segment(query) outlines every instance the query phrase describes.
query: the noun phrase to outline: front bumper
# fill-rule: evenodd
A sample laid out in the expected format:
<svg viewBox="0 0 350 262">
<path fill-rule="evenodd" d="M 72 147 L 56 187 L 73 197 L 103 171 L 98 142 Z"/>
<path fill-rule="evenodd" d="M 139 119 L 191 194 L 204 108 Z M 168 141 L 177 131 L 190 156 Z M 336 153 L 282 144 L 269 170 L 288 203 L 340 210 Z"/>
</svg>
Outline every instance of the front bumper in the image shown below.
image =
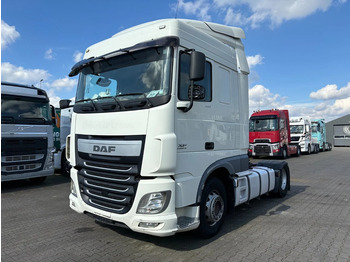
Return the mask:
<svg viewBox="0 0 350 262">
<path fill-rule="evenodd" d="M 104 223 L 130 228 L 133 231 L 162 237 L 174 235 L 179 229 L 177 221 L 178 219 L 175 210 L 175 183 L 173 179 L 166 177 L 162 177 L 149 180 L 140 180 L 133 205 L 127 213 L 123 214 L 117 214 L 98 209 L 87 204 L 82 200 L 79 191 L 75 195 L 71 193 L 69 197 L 70 201 L 70 207 L 77 212 L 87 214 Z M 171 191 L 171 198 L 168 206 L 166 210 L 158 214 L 138 214 L 136 211 L 142 197 L 146 194 L 154 192 L 159 192 L 161 191 Z M 75 184 L 76 189 L 78 184 L 77 177 L 77 171 L 72 168 L 71 173 L 72 182 Z"/>
</svg>

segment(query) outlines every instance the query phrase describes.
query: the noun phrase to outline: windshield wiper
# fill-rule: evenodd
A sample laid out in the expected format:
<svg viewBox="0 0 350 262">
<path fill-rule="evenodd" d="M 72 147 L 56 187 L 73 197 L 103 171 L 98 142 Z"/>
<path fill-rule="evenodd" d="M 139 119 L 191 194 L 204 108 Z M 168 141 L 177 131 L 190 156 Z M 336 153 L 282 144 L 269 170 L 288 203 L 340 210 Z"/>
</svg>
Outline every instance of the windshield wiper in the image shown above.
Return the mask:
<svg viewBox="0 0 350 262">
<path fill-rule="evenodd" d="M 91 102 L 92 106 L 95 112 L 96 110 L 97 112 L 97 108 L 94 101 L 92 100 L 94 99 L 88 98 L 87 99 L 83 99 L 76 101 L 76 103 L 83 102 Z"/>
<path fill-rule="evenodd" d="M 105 97 L 100 97 L 96 98 L 96 100 L 100 100 L 108 98 L 112 98 L 116 103 L 119 107 L 121 110 L 123 107 L 119 101 L 118 101 L 117 97 L 113 96 L 107 96 Z"/>
<path fill-rule="evenodd" d="M 149 98 L 147 97 L 145 93 L 128 93 L 124 94 L 120 94 L 115 97 L 130 96 L 143 96 L 143 99 L 145 99 L 145 101 L 134 101 L 130 102 L 125 105 L 125 109 L 127 106 L 128 108 L 135 107 L 142 107 L 146 105 L 146 103 L 148 107 L 152 107 L 153 105 Z"/>
</svg>

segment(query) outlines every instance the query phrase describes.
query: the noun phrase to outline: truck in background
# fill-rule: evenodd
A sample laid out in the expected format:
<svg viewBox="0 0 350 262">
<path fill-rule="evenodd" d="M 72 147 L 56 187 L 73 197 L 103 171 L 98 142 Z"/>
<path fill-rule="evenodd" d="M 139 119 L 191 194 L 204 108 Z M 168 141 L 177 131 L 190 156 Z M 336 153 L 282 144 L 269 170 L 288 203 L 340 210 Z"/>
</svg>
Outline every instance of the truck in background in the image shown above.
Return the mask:
<svg viewBox="0 0 350 262">
<path fill-rule="evenodd" d="M 70 133 L 71 121 L 73 109 L 73 105 L 70 106 L 71 100 L 60 100 L 60 108 L 55 108 L 56 112 L 56 123 L 54 126 L 54 145 L 56 150 L 54 154 L 54 165 L 55 169 L 60 169 L 62 175 L 66 176 L 70 176 L 70 164 L 66 157 L 66 138 Z"/>
<path fill-rule="evenodd" d="M 312 152 L 316 153 L 319 152 L 319 146 L 318 141 L 314 138 L 312 136 L 311 121 L 310 117 L 304 116 L 302 117 L 291 117 L 290 120 L 290 124 L 291 142 L 292 144 L 296 144 L 300 146 L 301 152 L 309 154 Z"/>
<path fill-rule="evenodd" d="M 219 231 L 228 209 L 270 192 L 274 192 L 281 197 L 285 196 L 290 187 L 290 174 L 287 162 L 266 161 L 256 166 L 250 164 L 247 154 L 248 144 L 248 79 L 249 69 L 241 39 L 245 37 L 243 29 L 192 20 L 168 19 L 146 23 L 123 31 L 88 48 L 82 61 L 73 66 L 70 76 L 80 74 L 72 119 L 71 133 L 67 138 L 67 158 L 71 164 L 71 182 L 70 207 L 76 211 L 108 224 L 125 227 L 137 232 L 158 236 L 168 236 L 180 232 L 197 229 L 202 237 L 211 237 Z"/>
<path fill-rule="evenodd" d="M 273 109 L 271 110 L 267 110 L 257 111 L 252 114 L 249 121 L 249 144 L 248 155 L 253 157 L 266 156 L 274 157 L 278 156 L 284 159 L 291 155 L 299 156 L 301 151 L 300 145 L 291 143 L 291 140 L 289 114 L 288 110 L 283 110 Z"/>
<path fill-rule="evenodd" d="M 332 149 L 332 144 L 326 141 L 326 127 L 325 120 L 323 119 L 312 119 L 312 137 L 318 141 L 320 151 L 331 151 Z"/>
<path fill-rule="evenodd" d="M 53 141 L 53 132 L 52 123 L 54 115 L 53 107 L 50 106 L 49 99 L 45 91 L 36 87 L 6 82 L 1 82 L 1 181 L 19 180 L 28 178 L 36 182 L 43 182 L 47 176 L 54 174 L 53 155 L 54 150 Z"/>
</svg>

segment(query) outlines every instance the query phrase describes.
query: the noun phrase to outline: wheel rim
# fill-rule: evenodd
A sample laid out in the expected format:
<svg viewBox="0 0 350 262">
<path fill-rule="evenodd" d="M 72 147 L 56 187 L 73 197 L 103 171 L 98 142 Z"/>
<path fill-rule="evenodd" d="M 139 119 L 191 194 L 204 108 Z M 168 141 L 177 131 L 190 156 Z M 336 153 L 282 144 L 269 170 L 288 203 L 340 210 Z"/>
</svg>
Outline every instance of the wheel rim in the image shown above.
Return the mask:
<svg viewBox="0 0 350 262">
<path fill-rule="evenodd" d="M 219 222 L 223 216 L 224 212 L 224 202 L 220 194 L 216 191 L 212 191 L 208 196 L 207 198 L 205 212 L 206 220 L 209 225 L 212 226 Z"/>
<path fill-rule="evenodd" d="M 282 169 L 281 176 L 281 189 L 284 190 L 286 189 L 287 183 L 287 175 L 285 169 Z"/>
</svg>

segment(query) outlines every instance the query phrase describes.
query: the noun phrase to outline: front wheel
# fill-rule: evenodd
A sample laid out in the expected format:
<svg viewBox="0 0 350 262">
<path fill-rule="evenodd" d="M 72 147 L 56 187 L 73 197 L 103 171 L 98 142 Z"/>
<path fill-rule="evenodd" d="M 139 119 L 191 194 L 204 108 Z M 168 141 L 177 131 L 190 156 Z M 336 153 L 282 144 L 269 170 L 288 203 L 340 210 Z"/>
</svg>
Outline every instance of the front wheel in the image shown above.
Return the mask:
<svg viewBox="0 0 350 262">
<path fill-rule="evenodd" d="M 213 178 L 208 180 L 202 193 L 200 204 L 200 224 L 198 230 L 201 237 L 206 238 L 210 238 L 218 233 L 223 223 L 226 212 L 227 199 L 226 198 L 226 191 L 224 186 L 222 182 L 217 178 Z"/>
<path fill-rule="evenodd" d="M 282 148 L 281 157 L 282 159 L 286 159 L 288 156 L 287 148 L 285 146 Z"/>
</svg>

